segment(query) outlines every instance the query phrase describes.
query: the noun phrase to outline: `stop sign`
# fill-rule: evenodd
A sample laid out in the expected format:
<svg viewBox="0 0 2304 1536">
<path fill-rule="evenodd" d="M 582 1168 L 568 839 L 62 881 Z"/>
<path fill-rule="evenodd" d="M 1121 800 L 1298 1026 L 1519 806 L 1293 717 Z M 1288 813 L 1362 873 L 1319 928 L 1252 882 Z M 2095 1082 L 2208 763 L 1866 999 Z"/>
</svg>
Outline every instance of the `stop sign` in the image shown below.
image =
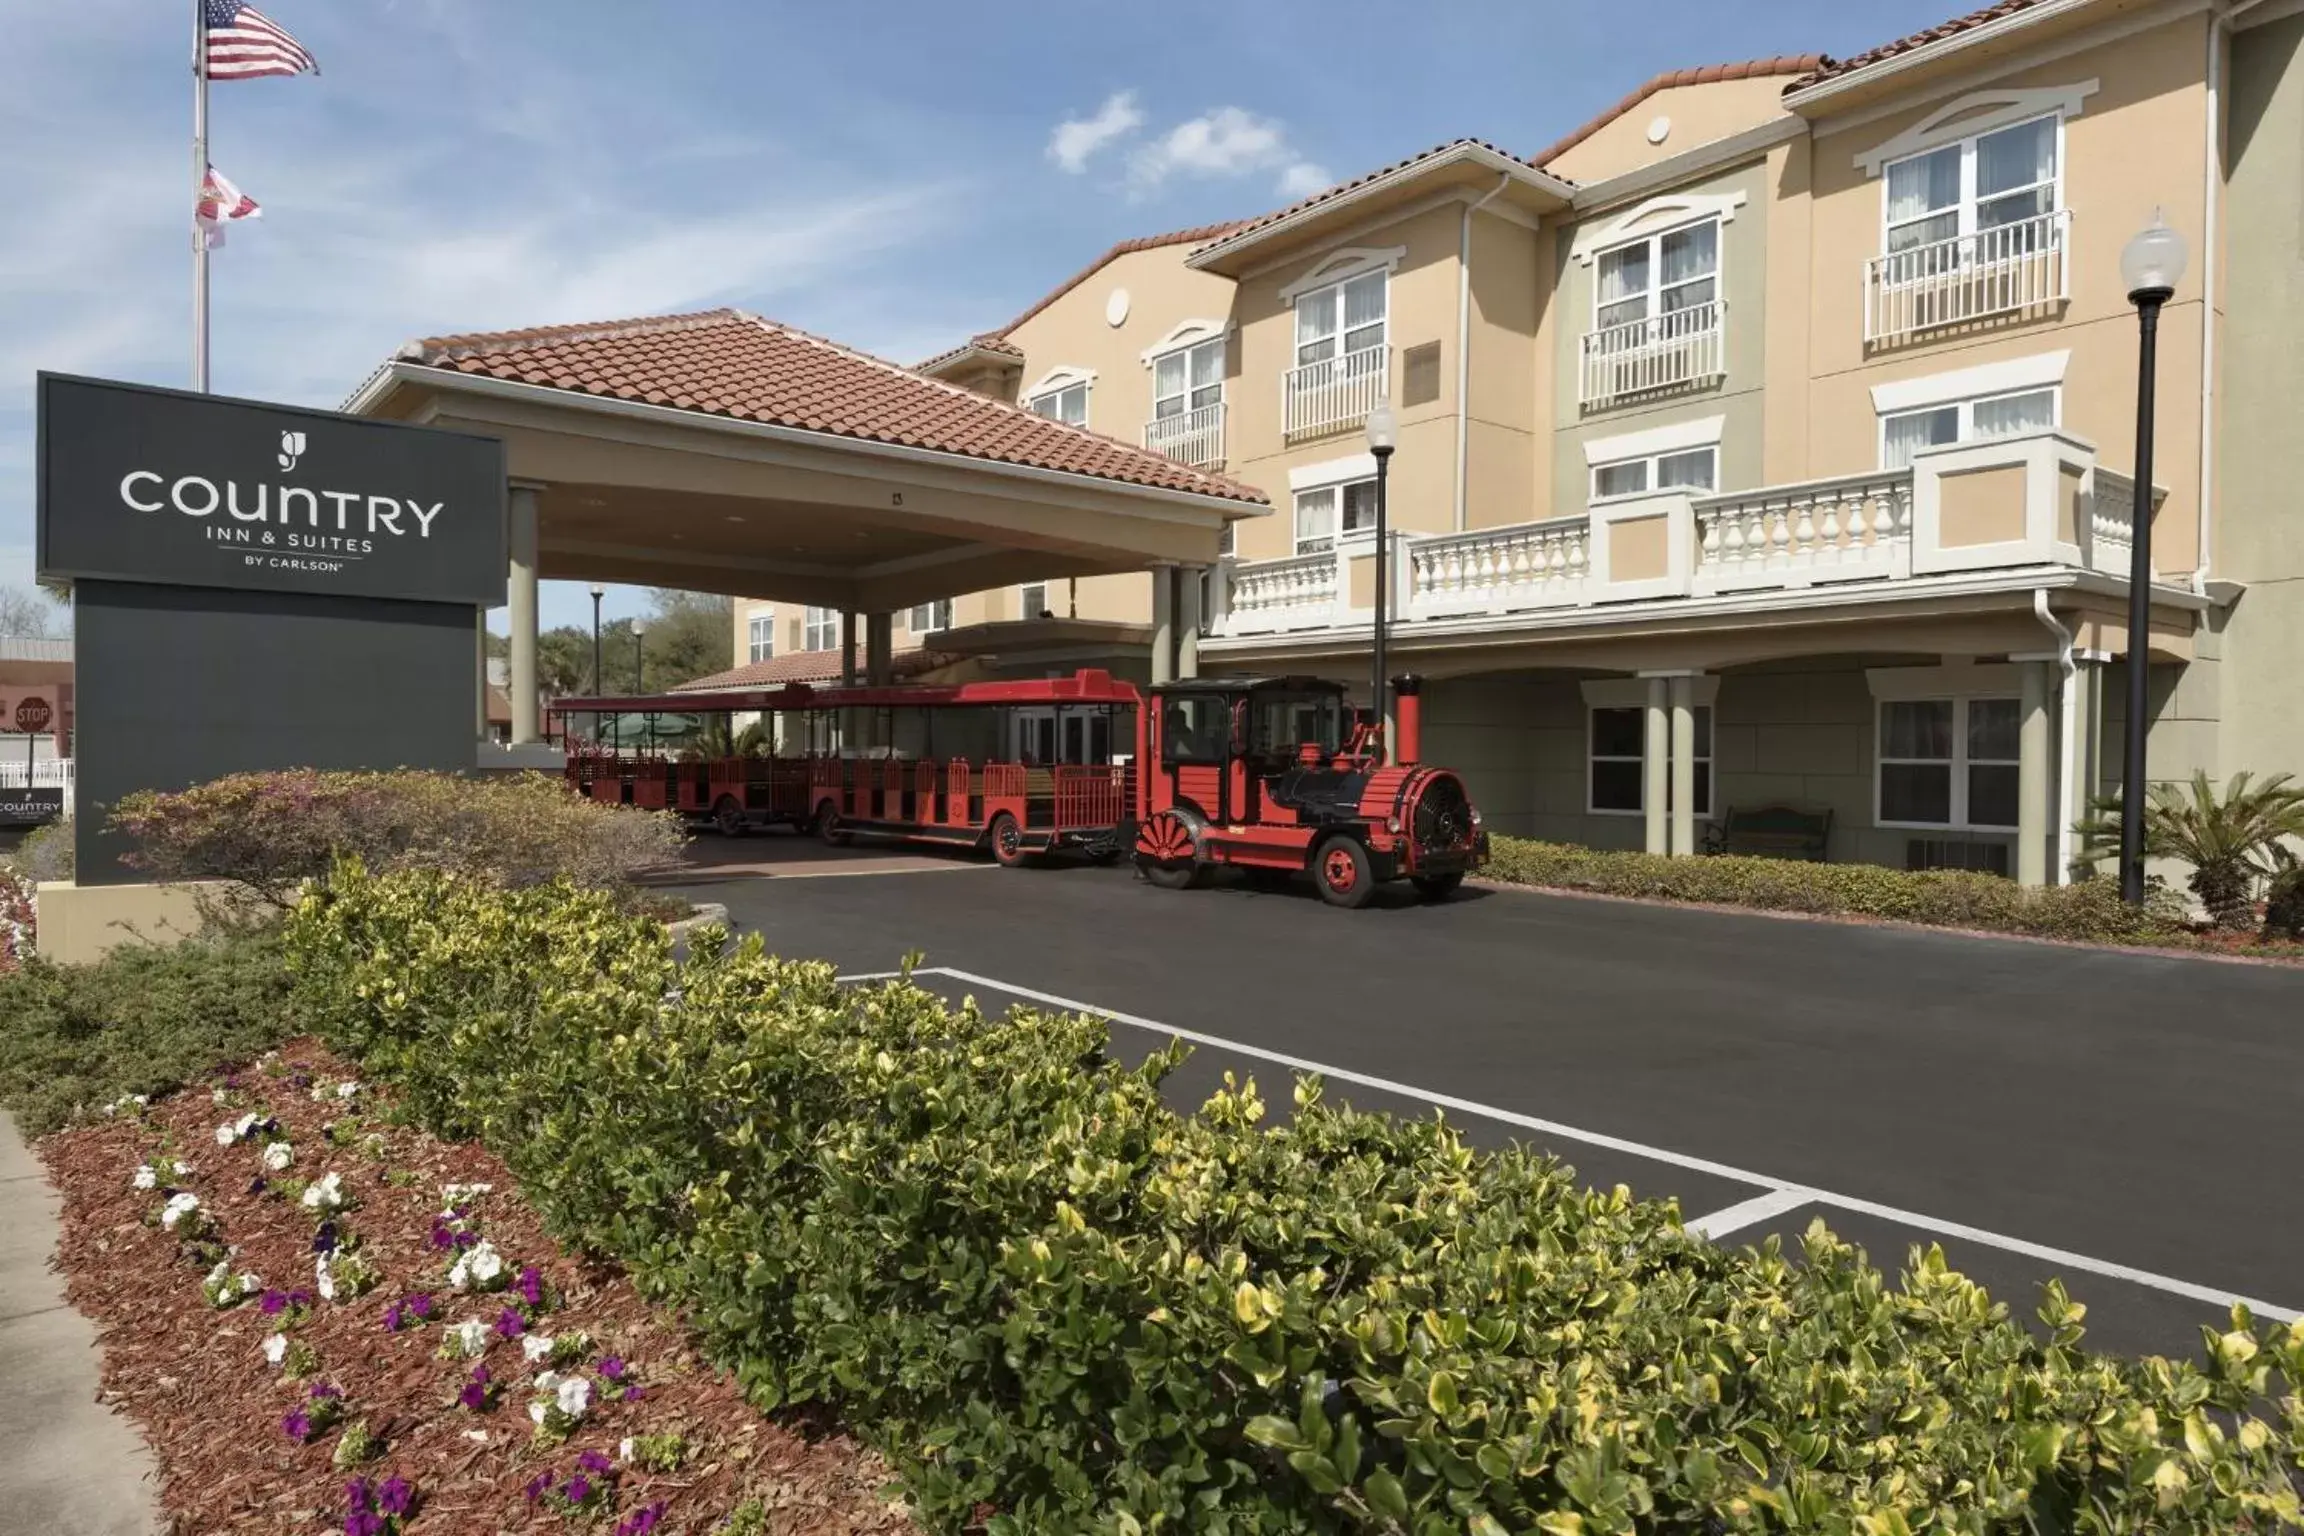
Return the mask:
<svg viewBox="0 0 2304 1536">
<path fill-rule="evenodd" d="M 24 699 L 18 704 L 14 713 L 14 723 L 18 731 L 28 733 L 39 733 L 47 730 L 53 719 L 52 706 L 44 699 L 34 697 Z"/>
</svg>

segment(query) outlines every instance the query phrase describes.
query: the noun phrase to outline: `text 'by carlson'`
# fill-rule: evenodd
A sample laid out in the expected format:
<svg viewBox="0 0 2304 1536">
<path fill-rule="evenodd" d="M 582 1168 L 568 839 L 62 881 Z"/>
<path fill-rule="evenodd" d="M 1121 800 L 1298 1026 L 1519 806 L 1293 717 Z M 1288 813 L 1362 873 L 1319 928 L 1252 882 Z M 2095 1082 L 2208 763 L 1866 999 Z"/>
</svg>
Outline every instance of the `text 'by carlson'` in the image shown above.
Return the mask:
<svg viewBox="0 0 2304 1536">
<path fill-rule="evenodd" d="M 302 524 L 313 529 L 329 527 L 340 533 L 359 528 L 372 535 L 382 531 L 398 536 L 410 531 L 401 525 L 403 516 L 413 519 L 413 533 L 424 539 L 446 503 L 423 504 L 383 495 L 258 484 L 246 491 L 238 481 L 217 482 L 194 474 L 169 482 L 161 473 L 134 470 L 121 480 L 120 495 L 123 504 L 139 512 L 175 511 L 196 519 L 221 514 L 244 523 Z"/>
</svg>

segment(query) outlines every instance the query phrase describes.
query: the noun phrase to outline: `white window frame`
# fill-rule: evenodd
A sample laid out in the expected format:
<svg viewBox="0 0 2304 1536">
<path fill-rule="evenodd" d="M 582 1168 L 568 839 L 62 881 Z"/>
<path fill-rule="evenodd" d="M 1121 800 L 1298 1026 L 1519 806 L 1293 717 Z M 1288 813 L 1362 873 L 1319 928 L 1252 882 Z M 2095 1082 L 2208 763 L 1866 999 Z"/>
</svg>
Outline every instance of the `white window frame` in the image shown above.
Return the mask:
<svg viewBox="0 0 2304 1536">
<path fill-rule="evenodd" d="M 1684 490 L 1694 497 L 1718 494 L 1720 489 L 1719 444 L 1699 444 L 1596 462 L 1589 466 L 1588 498 L 1595 502 Z M 1709 487 L 1687 486 L 1659 487 L 1662 461 L 1703 454 L 1711 459 L 1712 483 Z M 1604 496 L 1599 489 L 1602 472 L 1626 467 L 1630 465 L 1644 465 L 1644 484 L 1642 489 Z"/>
<path fill-rule="evenodd" d="M 952 628 L 954 612 L 953 599 L 946 598 L 926 604 L 914 605 L 907 612 L 907 631 L 914 635 L 925 635 Z"/>
<path fill-rule="evenodd" d="M 1899 693 L 1874 698 L 1874 728 L 1873 817 L 1876 828 L 1933 832 L 1970 832 L 2010 835 L 2021 830 L 2016 826 L 1973 822 L 1969 815 L 1970 769 L 1975 766 L 2020 767 L 2019 760 L 1969 757 L 1969 719 L 1971 706 L 1979 701 L 2021 704 L 2019 695 L 1996 688 L 1970 693 Z M 1950 777 L 1947 822 L 1890 821 L 1884 814 L 1884 769 L 1889 766 L 1944 766 Z M 1950 759 L 1889 757 L 1886 752 L 1886 711 L 1897 704 L 1949 703 L 1953 708 Z"/>
<path fill-rule="evenodd" d="M 1066 366 L 1052 369 L 1021 394 L 1025 409 L 1046 419 L 1064 422 L 1066 417 L 1041 408 L 1045 403 L 1056 402 L 1060 411 L 1063 398 L 1076 391 L 1080 395 L 1080 420 L 1068 424 L 1087 427 L 1093 406 L 1093 391 L 1097 376 L 1093 369 Z"/>
<path fill-rule="evenodd" d="M 1603 699 L 1587 702 L 1586 769 L 1586 814 L 1603 816 L 1634 817 L 1646 815 L 1646 702 L 1632 703 Z M 1702 747 L 1693 760 L 1708 771 L 1699 779 L 1705 793 L 1692 814 L 1697 821 L 1711 821 L 1718 798 L 1718 772 L 1716 762 L 1717 701 L 1701 700 L 1692 705 L 1694 714 L 1703 720 Z M 1600 807 L 1596 799 L 1596 765 L 1603 763 L 1636 763 L 1641 767 L 1640 804 L 1630 808 Z M 1640 718 L 1642 750 L 1638 756 L 1602 755 L 1597 752 L 1597 715 L 1602 712 L 1632 713 Z"/>
<path fill-rule="evenodd" d="M 1716 210 L 1597 248 L 1592 252 L 1591 319 L 1589 330 L 1597 331 L 1621 325 L 1658 322 L 1666 312 L 1660 306 L 1666 286 L 1679 287 L 1709 279 L 1714 287 L 1714 298 L 1708 302 L 1724 309 L 1726 256 L 1725 217 Z M 1604 307 L 1629 302 L 1631 294 L 1604 303 L 1602 297 L 1602 273 L 1609 256 L 1642 244 L 1649 248 L 1650 283 L 1642 294 L 1647 306 L 1640 319 L 1604 324 L 1600 317 Z M 1689 278 L 1668 286 L 1663 282 L 1661 245 L 1665 238 L 1707 224 L 1713 225 L 1715 266 L 1706 277 Z"/>
<path fill-rule="evenodd" d="M 1159 421 L 1225 403 L 1226 336 L 1220 332 L 1213 336 L 1167 348 L 1148 356 L 1153 394 L 1152 420 Z M 1161 395 L 1159 382 L 1160 364 L 1172 356 L 1183 358 L 1185 385 L 1181 394 Z M 1218 359 L 1214 384 L 1195 387 L 1191 383 L 1193 361 L 1196 354 L 1212 349 Z M 1193 405 L 1193 396 L 1202 389 L 1214 389 L 1214 398 L 1201 405 Z M 1180 401 L 1178 410 L 1164 415 L 1160 408 L 1163 401 Z"/>
<path fill-rule="evenodd" d="M 803 618 L 803 651 L 812 653 L 839 649 L 842 644 L 842 613 L 837 609 L 810 605 L 805 608 Z"/>
<path fill-rule="evenodd" d="M 2065 181 L 2068 163 L 2065 127 L 2068 113 L 2058 107 L 1980 128 L 1962 137 L 1933 144 L 1880 162 L 1881 191 L 1878 251 L 1884 256 L 1899 254 L 1890 244 L 1892 229 L 1890 218 L 1892 172 L 1897 166 L 1957 148 L 1961 164 L 1959 197 L 1951 208 L 1934 210 L 1903 222 L 1911 225 L 1942 217 L 1947 211 L 1956 214 L 1954 233 L 1921 243 L 1921 247 L 1977 235 L 1977 180 L 1978 146 L 1981 139 L 2048 120 L 2054 127 L 2056 167 L 2054 176 L 2047 182 L 2037 182 L 1993 193 L 1990 200 L 2009 198 L 2044 186 L 2051 189 L 2051 206 L 2039 218 L 2065 211 Z"/>
<path fill-rule="evenodd" d="M 776 616 L 773 609 L 754 611 L 748 618 L 748 663 L 757 663 L 773 659 L 775 655 L 774 629 Z"/>
<path fill-rule="evenodd" d="M 1371 476 L 1332 481 L 1295 490 L 1292 499 L 1292 520 L 1293 554 L 1300 555 L 1331 552 L 1341 545 L 1373 540 L 1374 495 L 1375 479 Z M 1308 540 L 1302 527 L 1307 498 L 1330 497 L 1331 530 L 1326 536 L 1315 535 Z M 1367 522 L 1357 528 L 1345 527 L 1345 520 L 1351 491 L 1367 487 Z"/>
<path fill-rule="evenodd" d="M 1017 588 L 1019 618 L 1026 621 L 1039 619 L 1043 612 L 1053 612 L 1048 600 L 1050 583 L 1044 581 L 1019 584 Z M 1036 591 L 1040 593 L 1039 599 L 1036 603 L 1028 601 L 1028 595 Z"/>
<path fill-rule="evenodd" d="M 1291 297 L 1291 308 L 1297 312 L 1292 331 L 1291 371 L 1323 363 L 1336 363 L 1344 357 L 1387 347 L 1390 339 L 1389 266 L 1373 266 L 1302 290 Z M 1356 327 L 1347 327 L 1342 291 L 1346 286 L 1374 279 L 1383 298 L 1383 314 L 1372 323 L 1381 333 L 1378 340 L 1370 347 L 1346 348 L 1345 340 L 1348 331 L 1369 329 L 1369 322 Z M 1335 295 L 1333 326 L 1309 343 L 1304 338 L 1301 319 L 1305 302 L 1331 292 Z M 1333 343 L 1333 349 L 1324 357 L 1306 359 L 1304 347 L 1322 341 Z"/>
<path fill-rule="evenodd" d="M 1952 444 L 1935 446 L 1963 446 L 2000 439 L 1978 437 L 1975 431 L 1975 407 L 2045 393 L 2051 398 L 2049 430 L 2062 430 L 2064 389 L 2060 382 L 2009 389 L 1959 398 L 1905 406 L 1877 412 L 1876 461 L 1883 471 L 1889 470 L 1889 426 L 1892 421 L 1950 410 L 1958 411 L 1958 429 Z"/>
</svg>

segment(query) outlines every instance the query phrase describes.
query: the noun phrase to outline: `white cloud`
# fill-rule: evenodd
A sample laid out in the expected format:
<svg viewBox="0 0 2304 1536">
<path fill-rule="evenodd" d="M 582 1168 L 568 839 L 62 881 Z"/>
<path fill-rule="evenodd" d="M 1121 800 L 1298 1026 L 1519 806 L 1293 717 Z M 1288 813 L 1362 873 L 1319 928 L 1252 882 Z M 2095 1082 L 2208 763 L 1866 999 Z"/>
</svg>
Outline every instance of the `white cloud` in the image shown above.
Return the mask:
<svg viewBox="0 0 2304 1536">
<path fill-rule="evenodd" d="M 1181 122 L 1137 150 L 1130 162 L 1130 184 L 1139 195 L 1148 194 L 1178 174 L 1219 180 L 1277 171 L 1275 191 L 1291 200 L 1329 185 L 1327 170 L 1295 153 L 1283 123 L 1228 104 Z"/>
<path fill-rule="evenodd" d="M 1280 195 L 1291 198 L 1301 198 L 1323 190 L 1333 184 L 1333 178 L 1324 166 L 1308 161 L 1297 161 L 1284 169 L 1278 181 L 1277 190 Z"/>
<path fill-rule="evenodd" d="M 1108 96 L 1094 115 L 1085 119 L 1066 119 L 1053 130 L 1046 150 L 1047 156 L 1069 174 L 1083 173 L 1091 159 L 1106 146 L 1135 132 L 1145 122 L 1132 91 L 1120 91 Z"/>
</svg>

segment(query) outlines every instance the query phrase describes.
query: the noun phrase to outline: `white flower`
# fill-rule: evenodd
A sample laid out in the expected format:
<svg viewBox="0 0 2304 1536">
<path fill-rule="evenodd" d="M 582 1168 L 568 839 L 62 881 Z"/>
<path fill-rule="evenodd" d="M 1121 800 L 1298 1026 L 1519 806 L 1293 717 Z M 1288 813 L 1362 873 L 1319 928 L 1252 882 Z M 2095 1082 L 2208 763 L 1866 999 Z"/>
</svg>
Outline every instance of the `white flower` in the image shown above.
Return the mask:
<svg viewBox="0 0 2304 1536">
<path fill-rule="evenodd" d="M 288 1337 L 283 1333 L 274 1333 L 263 1340 L 262 1349 L 268 1363 L 276 1367 L 282 1363 L 289 1343 Z"/>
<path fill-rule="evenodd" d="M 211 1100 L 213 1104 L 220 1105 L 225 1104 L 228 1099 L 227 1090 L 221 1086 L 212 1089 Z"/>
<path fill-rule="evenodd" d="M 223 1286 L 230 1278 L 229 1260 L 220 1260 L 207 1276 L 205 1284 L 212 1288 Z"/>
<path fill-rule="evenodd" d="M 525 1360 L 531 1363 L 547 1358 L 554 1348 L 554 1340 L 549 1336 L 531 1333 L 525 1336 L 522 1341 L 522 1350 Z"/>
<path fill-rule="evenodd" d="M 544 1423 L 547 1409 L 547 1405 L 541 1399 L 530 1403 L 529 1412 L 532 1421 L 539 1425 Z"/>
<path fill-rule="evenodd" d="M 234 1135 L 235 1139 L 245 1138 L 257 1124 L 259 1118 L 253 1111 L 242 1116 L 233 1126 Z"/>
<path fill-rule="evenodd" d="M 559 1381 L 556 1388 L 556 1404 L 561 1413 L 572 1419 L 579 1418 L 588 1410 L 592 1389 L 589 1379 L 580 1375 L 571 1375 Z"/>
<path fill-rule="evenodd" d="M 188 1163 L 178 1160 L 173 1163 L 173 1172 L 178 1177 L 188 1176 L 193 1170 Z"/>
<path fill-rule="evenodd" d="M 454 1217 L 456 1207 L 474 1198 L 492 1192 L 492 1185 L 486 1181 L 467 1184 L 447 1183 L 441 1188 L 445 1208 L 439 1213 L 444 1217 Z"/>
<path fill-rule="evenodd" d="M 322 1299 L 334 1301 L 336 1293 L 336 1285 L 332 1274 L 328 1256 L 322 1255 L 315 1260 L 316 1287 Z"/>
<path fill-rule="evenodd" d="M 268 1144 L 262 1153 L 261 1164 L 266 1171 L 277 1173 L 285 1170 L 293 1164 L 293 1146 L 285 1140 Z"/>
<path fill-rule="evenodd" d="M 339 1208 L 343 1203 L 341 1174 L 332 1171 L 310 1185 L 303 1192 L 301 1203 L 306 1209 L 321 1210 L 331 1210 Z"/>
<path fill-rule="evenodd" d="M 478 1319 L 469 1319 L 455 1325 L 447 1333 L 459 1353 L 466 1357 L 473 1357 L 483 1354 L 487 1347 L 490 1335 L 488 1323 Z"/>
<path fill-rule="evenodd" d="M 132 1096 L 134 1104 L 140 1109 L 148 1106 L 149 1102 L 148 1096 L 143 1094 L 137 1094 Z"/>
<path fill-rule="evenodd" d="M 339 1084 L 336 1091 L 338 1098 L 348 1100 L 354 1097 L 359 1090 L 359 1083 L 347 1081 Z"/>
<path fill-rule="evenodd" d="M 620 1441 L 617 1454 L 620 1461 L 629 1462 L 632 1457 L 634 1446 L 634 1438 L 627 1436 Z"/>
<path fill-rule="evenodd" d="M 489 1289 L 503 1274 L 505 1265 L 501 1256 L 488 1241 L 484 1240 L 460 1255 L 450 1271 L 450 1284 L 459 1289 Z"/>
<path fill-rule="evenodd" d="M 262 1282 L 259 1276 L 252 1272 L 243 1272 L 238 1278 L 239 1288 L 244 1295 L 254 1295 L 262 1289 Z"/>
<path fill-rule="evenodd" d="M 218 1125 L 214 1133 L 214 1139 L 219 1146 L 231 1146 L 237 1138 L 233 1127 L 228 1124 Z"/>
<path fill-rule="evenodd" d="M 555 1390 L 563 1378 L 557 1371 L 548 1369 L 538 1374 L 536 1381 L 536 1385 L 539 1389 L 548 1393 Z"/>
<path fill-rule="evenodd" d="M 197 1197 L 189 1192 L 179 1192 L 169 1198 L 161 1217 L 161 1226 L 172 1231 L 186 1215 L 197 1210 L 200 1206 Z"/>
<path fill-rule="evenodd" d="M 139 1190 L 149 1190 L 155 1188 L 157 1183 L 157 1174 L 155 1169 L 149 1165 L 140 1165 L 133 1177 L 132 1188 Z"/>
</svg>

